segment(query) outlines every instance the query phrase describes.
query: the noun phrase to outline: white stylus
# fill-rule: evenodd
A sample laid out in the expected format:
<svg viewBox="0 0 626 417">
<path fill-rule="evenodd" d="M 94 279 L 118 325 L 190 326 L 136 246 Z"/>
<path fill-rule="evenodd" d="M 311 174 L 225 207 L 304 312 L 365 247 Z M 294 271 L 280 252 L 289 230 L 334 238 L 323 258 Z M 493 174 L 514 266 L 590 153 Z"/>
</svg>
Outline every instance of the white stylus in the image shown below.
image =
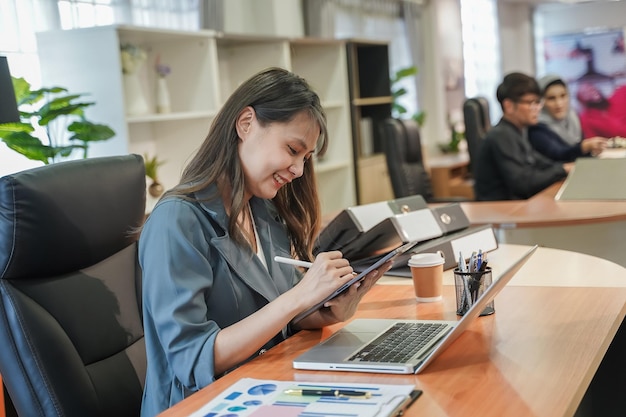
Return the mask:
<svg viewBox="0 0 626 417">
<path fill-rule="evenodd" d="M 275 256 L 274 259 L 277 262 L 282 263 L 289 264 L 306 268 L 310 268 L 313 264 L 311 262 L 303 261 L 279 256 Z"/>
</svg>

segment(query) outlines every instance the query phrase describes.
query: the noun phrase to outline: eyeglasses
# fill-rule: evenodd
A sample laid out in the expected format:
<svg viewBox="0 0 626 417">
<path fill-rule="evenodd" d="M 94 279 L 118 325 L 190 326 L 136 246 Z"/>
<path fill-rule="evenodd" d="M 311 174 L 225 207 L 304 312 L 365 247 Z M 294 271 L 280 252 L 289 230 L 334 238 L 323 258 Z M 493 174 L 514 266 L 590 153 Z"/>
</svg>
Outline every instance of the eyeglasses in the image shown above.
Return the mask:
<svg viewBox="0 0 626 417">
<path fill-rule="evenodd" d="M 539 108 L 543 106 L 543 102 L 539 99 L 520 99 L 514 102 L 517 102 L 515 103 L 526 105 L 532 108 Z"/>
</svg>

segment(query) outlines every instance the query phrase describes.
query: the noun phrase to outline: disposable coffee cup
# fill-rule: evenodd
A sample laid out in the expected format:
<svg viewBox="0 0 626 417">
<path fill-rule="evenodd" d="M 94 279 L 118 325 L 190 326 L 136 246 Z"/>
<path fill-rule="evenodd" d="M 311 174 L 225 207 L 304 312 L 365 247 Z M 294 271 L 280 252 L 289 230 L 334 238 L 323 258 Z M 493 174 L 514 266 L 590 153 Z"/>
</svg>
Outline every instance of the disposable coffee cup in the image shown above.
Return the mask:
<svg viewBox="0 0 626 417">
<path fill-rule="evenodd" d="M 410 268 L 413 280 L 415 295 L 418 302 L 436 302 L 442 300 L 443 271 L 443 267 L 445 260 L 441 253 L 420 253 L 412 256 L 407 263 Z"/>
</svg>

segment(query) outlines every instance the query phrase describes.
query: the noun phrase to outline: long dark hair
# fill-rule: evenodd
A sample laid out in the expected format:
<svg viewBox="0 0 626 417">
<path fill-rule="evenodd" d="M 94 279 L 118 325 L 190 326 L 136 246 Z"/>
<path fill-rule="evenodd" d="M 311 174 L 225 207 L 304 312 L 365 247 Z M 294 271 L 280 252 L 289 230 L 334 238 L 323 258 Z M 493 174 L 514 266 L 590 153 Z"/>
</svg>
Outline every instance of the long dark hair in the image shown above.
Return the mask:
<svg viewBox="0 0 626 417">
<path fill-rule="evenodd" d="M 236 242 L 242 245 L 249 244 L 236 222 L 245 206 L 244 197 L 244 175 L 238 154 L 238 145 L 239 139 L 236 129 L 236 121 L 241 111 L 248 106 L 252 107 L 260 124 L 266 126 L 272 123 L 288 123 L 298 114 L 305 112 L 319 125 L 320 131 L 316 152 L 319 157 L 327 150 L 327 133 L 326 116 L 318 96 L 304 79 L 284 69 L 278 68 L 269 68 L 256 74 L 239 86 L 228 99 L 216 116 L 204 141 L 199 149 L 184 170 L 179 184 L 163 196 L 174 195 L 189 197 L 193 193 L 225 179 L 228 183 L 231 191 L 231 207 L 228 230 L 230 234 Z M 290 183 L 281 187 L 273 201 L 289 231 L 293 254 L 303 259 L 312 259 L 313 239 L 319 231 L 321 223 L 321 212 L 312 159 L 304 164 L 304 174 Z"/>
</svg>

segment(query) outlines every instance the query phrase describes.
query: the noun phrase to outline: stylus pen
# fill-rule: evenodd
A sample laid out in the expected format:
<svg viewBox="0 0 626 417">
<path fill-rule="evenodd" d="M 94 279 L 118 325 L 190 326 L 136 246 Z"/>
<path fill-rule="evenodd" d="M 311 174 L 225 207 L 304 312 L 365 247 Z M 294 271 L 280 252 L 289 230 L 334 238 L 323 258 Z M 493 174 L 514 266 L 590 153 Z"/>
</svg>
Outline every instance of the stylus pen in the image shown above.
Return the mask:
<svg viewBox="0 0 626 417">
<path fill-rule="evenodd" d="M 371 394 L 366 391 L 343 390 L 333 389 L 288 389 L 284 391 L 284 394 L 293 395 L 306 396 L 339 397 L 359 397 L 370 398 Z"/>
<path fill-rule="evenodd" d="M 282 263 L 289 264 L 306 268 L 311 268 L 312 264 L 311 262 L 303 261 L 279 256 L 275 256 L 274 259 L 277 262 Z"/>
</svg>

